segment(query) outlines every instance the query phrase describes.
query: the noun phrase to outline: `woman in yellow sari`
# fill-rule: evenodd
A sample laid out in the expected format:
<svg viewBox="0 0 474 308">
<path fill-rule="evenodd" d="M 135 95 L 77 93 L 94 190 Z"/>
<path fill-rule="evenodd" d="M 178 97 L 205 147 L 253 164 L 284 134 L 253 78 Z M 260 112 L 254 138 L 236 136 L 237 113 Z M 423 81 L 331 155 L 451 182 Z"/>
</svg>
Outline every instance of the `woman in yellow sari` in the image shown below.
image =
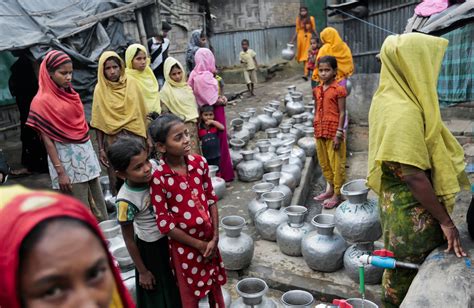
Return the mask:
<svg viewBox="0 0 474 308">
<path fill-rule="evenodd" d="M 163 108 L 180 117 L 184 120 L 189 132 L 191 144 L 191 153 L 201 154 L 198 132 L 198 121 L 199 115 L 198 108 L 192 88 L 187 83 L 184 69 L 181 63 L 172 57 L 168 57 L 165 61 L 164 66 L 164 71 L 165 83 L 160 93 L 164 106 Z"/>
<path fill-rule="evenodd" d="M 354 67 L 351 50 L 345 42 L 341 38 L 338 33 L 336 29 L 331 27 L 326 27 L 320 34 L 320 39 L 323 44 L 319 51 L 317 58 L 319 59 L 325 56 L 331 56 L 335 57 L 337 61 L 338 69 L 336 77 L 336 80 L 340 85 L 345 86 L 345 80 L 352 75 L 354 71 Z M 312 79 L 316 81 L 320 81 L 319 80 L 318 70 L 314 70 L 313 74 Z"/>
<path fill-rule="evenodd" d="M 159 86 L 155 76 L 150 66 L 150 60 L 146 49 L 143 45 L 137 44 L 132 44 L 127 49 L 125 54 L 126 72 L 127 77 L 135 79 L 138 84 L 143 95 L 144 100 L 147 113 L 155 112 L 159 114 L 161 113 L 161 108 L 159 90 Z"/>
<path fill-rule="evenodd" d="M 295 39 L 297 43 L 296 54 L 295 59 L 299 62 L 303 62 L 304 68 L 304 74 L 303 78 L 307 79 L 308 74 L 308 70 L 306 66 L 306 62 L 308 58 L 308 52 L 310 48 L 310 41 L 312 36 L 317 37 L 315 20 L 313 16 L 309 16 L 307 7 L 301 6 L 299 14 L 296 20 L 296 28 L 295 33 L 290 43 L 294 43 Z"/>
<path fill-rule="evenodd" d="M 107 159 L 106 152 L 107 147 L 115 141 L 119 135 L 128 135 L 143 139 L 144 142 L 147 138 L 147 114 L 143 96 L 138 82 L 133 78 L 127 78 L 125 72 L 125 67 L 122 59 L 114 51 L 105 51 L 99 59 L 98 74 L 98 82 L 94 90 L 92 111 L 91 126 L 96 129 L 99 152 L 99 160 L 108 170 L 109 179 L 112 193 L 115 194 L 117 190 L 115 173 L 109 164 Z"/>
<path fill-rule="evenodd" d="M 381 58 L 382 64 L 379 87 L 373 98 L 369 114 L 369 136 L 368 185 L 378 194 L 385 248 L 394 252 L 396 259 L 408 262 L 421 263 L 434 248 L 447 242 L 448 246 L 446 252 L 453 250 L 458 257 L 466 256 L 460 243 L 458 231 L 449 214 L 454 209 L 455 195 L 462 188 L 469 187 L 467 176 L 464 171 L 463 150 L 441 120 L 436 87 L 439 72 L 448 41 L 444 39 L 416 33 L 394 36 L 388 36 L 381 49 Z M 417 271 L 405 269 L 385 270 L 382 283 L 382 299 L 385 307 L 398 307 L 402 302 Z"/>
</svg>

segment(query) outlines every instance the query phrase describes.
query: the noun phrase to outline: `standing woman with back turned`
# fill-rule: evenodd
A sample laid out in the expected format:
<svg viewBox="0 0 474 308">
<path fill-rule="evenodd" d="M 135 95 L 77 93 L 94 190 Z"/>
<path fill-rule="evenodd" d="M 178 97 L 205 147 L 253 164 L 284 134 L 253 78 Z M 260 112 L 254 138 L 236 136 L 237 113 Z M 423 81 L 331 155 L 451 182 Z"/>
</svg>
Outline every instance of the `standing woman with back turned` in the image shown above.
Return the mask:
<svg viewBox="0 0 474 308">
<path fill-rule="evenodd" d="M 373 98 L 369 114 L 369 126 L 368 185 L 380 196 L 379 204 L 385 248 L 394 252 L 396 259 L 405 262 L 421 263 L 433 249 L 447 242 L 448 246 L 446 252 L 453 250 L 457 257 L 466 256 L 461 245 L 458 231 L 450 216 L 455 204 L 455 195 L 462 188 L 470 186 L 464 170 L 464 156 L 462 148 L 443 123 L 441 118 L 437 93 L 437 84 L 439 72 L 448 41 L 441 38 L 415 33 L 387 37 L 381 48 L 381 62 L 380 84 Z M 398 307 L 402 302 L 417 272 L 409 269 L 385 270 L 382 283 L 382 300 L 385 307 Z"/>
<path fill-rule="evenodd" d="M 296 29 L 295 33 L 292 38 L 291 43 L 297 42 L 296 59 L 299 62 L 303 62 L 304 70 L 304 75 L 303 77 L 306 81 L 308 78 L 308 70 L 306 66 L 306 62 L 308 58 L 308 51 L 310 47 L 310 41 L 312 36 L 317 37 L 315 21 L 314 17 L 309 15 L 307 7 L 301 6 L 299 14 L 296 20 Z"/>
<path fill-rule="evenodd" d="M 108 218 L 105 204 L 98 179 L 100 172 L 100 166 L 90 140 L 88 125 L 85 118 L 83 105 L 78 93 L 71 86 L 73 68 L 71 58 L 62 51 L 53 50 L 47 54 L 40 66 L 39 77 L 39 89 L 31 104 L 30 112 L 26 124 L 38 131 L 45 146 L 48 156 L 48 165 L 53 189 L 59 189 L 64 193 L 70 194 L 89 206 L 99 221 L 104 220 Z M 88 196 L 90 190 L 95 206 L 89 202 Z"/>
</svg>

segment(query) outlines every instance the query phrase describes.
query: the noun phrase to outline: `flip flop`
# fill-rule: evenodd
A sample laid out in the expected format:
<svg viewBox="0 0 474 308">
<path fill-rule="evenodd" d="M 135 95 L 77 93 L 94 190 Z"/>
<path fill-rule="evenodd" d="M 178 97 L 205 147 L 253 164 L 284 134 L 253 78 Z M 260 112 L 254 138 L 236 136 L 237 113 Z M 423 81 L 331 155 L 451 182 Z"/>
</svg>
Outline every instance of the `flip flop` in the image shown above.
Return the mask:
<svg viewBox="0 0 474 308">
<path fill-rule="evenodd" d="M 328 199 L 332 197 L 334 193 L 333 192 L 329 193 L 331 192 L 324 192 L 313 198 L 316 201 L 323 201 Z"/>
<path fill-rule="evenodd" d="M 336 207 L 343 202 L 342 201 L 342 200 L 327 200 L 323 203 L 323 207 L 326 209 L 332 209 Z"/>
</svg>

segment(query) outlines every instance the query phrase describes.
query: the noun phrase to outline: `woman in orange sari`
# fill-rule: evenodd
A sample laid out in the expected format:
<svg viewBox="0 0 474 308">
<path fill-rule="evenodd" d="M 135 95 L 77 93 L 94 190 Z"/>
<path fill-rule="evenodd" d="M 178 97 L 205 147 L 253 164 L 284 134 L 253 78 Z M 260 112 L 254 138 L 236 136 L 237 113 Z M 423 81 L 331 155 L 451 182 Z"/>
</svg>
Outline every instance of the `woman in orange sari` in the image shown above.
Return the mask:
<svg viewBox="0 0 474 308">
<path fill-rule="evenodd" d="M 303 77 L 306 81 L 308 77 L 308 70 L 306 66 L 306 62 L 308 58 L 308 51 L 310 48 L 310 40 L 313 35 L 317 37 L 315 21 L 314 17 L 308 15 L 308 11 L 307 7 L 301 6 L 299 14 L 296 20 L 296 31 L 290 43 L 294 43 L 296 38 L 297 45 L 296 52 L 296 57 L 295 57 L 298 62 L 303 62 L 304 68 L 304 75 Z"/>
</svg>

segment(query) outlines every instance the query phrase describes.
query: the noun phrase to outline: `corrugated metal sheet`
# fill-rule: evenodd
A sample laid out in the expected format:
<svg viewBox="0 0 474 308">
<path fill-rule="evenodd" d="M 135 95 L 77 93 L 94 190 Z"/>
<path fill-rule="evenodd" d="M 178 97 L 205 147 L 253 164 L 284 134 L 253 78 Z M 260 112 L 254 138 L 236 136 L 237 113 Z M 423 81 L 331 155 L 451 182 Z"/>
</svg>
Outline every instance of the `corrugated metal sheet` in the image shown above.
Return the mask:
<svg viewBox="0 0 474 308">
<path fill-rule="evenodd" d="M 344 19 L 343 27 L 344 29 L 344 40 L 352 50 L 356 73 L 378 73 L 380 70 L 380 63 L 376 60 L 375 55 L 379 52 L 384 39 L 390 34 L 386 32 L 368 25 L 352 18 Z M 395 33 L 399 34 L 403 33 L 408 19 L 413 16 L 415 7 L 420 1 L 392 0 L 384 1 L 369 1 L 369 16 L 363 19 L 368 22 Z"/>
<path fill-rule="evenodd" d="M 286 44 L 291 38 L 295 30 L 295 26 L 287 26 L 281 27 L 243 31 L 217 33 L 212 38 L 212 44 L 215 50 L 216 58 L 216 65 L 228 67 L 230 66 L 239 65 L 239 54 L 241 50 L 241 41 L 248 38 L 250 47 L 252 49 L 257 53 L 257 61 L 262 64 L 267 64 L 277 59 L 281 58 L 281 50 L 286 48 Z"/>
</svg>

